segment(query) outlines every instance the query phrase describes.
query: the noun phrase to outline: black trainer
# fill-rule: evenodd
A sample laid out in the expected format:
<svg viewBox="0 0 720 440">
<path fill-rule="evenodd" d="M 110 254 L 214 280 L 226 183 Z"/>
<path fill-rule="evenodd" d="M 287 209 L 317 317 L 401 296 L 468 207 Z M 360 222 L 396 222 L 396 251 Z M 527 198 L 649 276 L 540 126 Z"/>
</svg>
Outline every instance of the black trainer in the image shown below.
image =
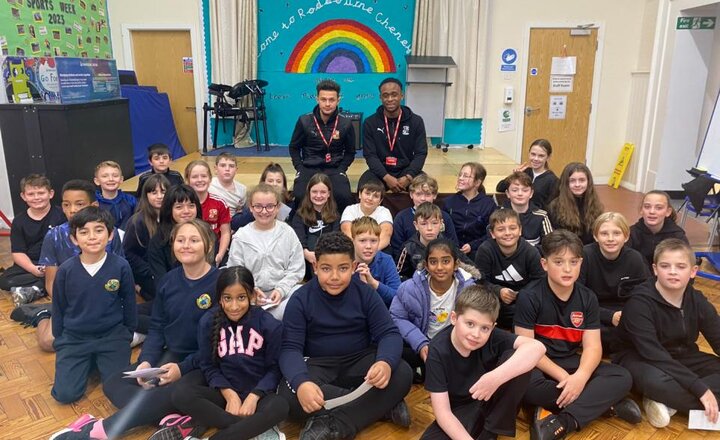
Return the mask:
<svg viewBox="0 0 720 440">
<path fill-rule="evenodd" d="M 389 413 L 387 413 L 385 418 L 390 421 L 394 424 L 406 428 L 410 427 L 411 422 L 411 418 L 408 407 L 404 400 L 402 400 L 391 409 Z"/>
<path fill-rule="evenodd" d="M 633 400 L 629 398 L 625 398 L 610 408 L 610 414 L 632 424 L 639 424 L 642 420 L 642 416 L 641 411 L 637 403 Z"/>
<path fill-rule="evenodd" d="M 531 424 L 530 435 L 531 440 L 558 440 L 564 438 L 568 431 L 566 427 L 562 422 L 559 416 L 553 414 L 541 407 L 537 407 L 534 412 L 533 419 Z"/>
<path fill-rule="evenodd" d="M 347 437 L 340 432 L 339 425 L 333 416 L 329 414 L 310 417 L 299 434 L 299 440 L 339 440 Z"/>
<path fill-rule="evenodd" d="M 19 306 L 12 311 L 10 316 L 12 320 L 24 324 L 25 327 L 36 327 L 41 320 L 51 318 L 51 303 L 45 303 L 43 304 L 27 304 Z"/>
</svg>

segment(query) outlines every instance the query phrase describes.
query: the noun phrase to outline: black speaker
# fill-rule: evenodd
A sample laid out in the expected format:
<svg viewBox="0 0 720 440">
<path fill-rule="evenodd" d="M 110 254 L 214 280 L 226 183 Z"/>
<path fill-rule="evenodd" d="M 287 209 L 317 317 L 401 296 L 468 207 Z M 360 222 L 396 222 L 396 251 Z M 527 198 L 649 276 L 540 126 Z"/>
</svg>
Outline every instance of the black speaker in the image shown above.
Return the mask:
<svg viewBox="0 0 720 440">
<path fill-rule="evenodd" d="M 350 119 L 355 132 L 355 140 L 356 150 L 362 149 L 362 138 L 361 133 L 363 113 L 361 112 L 353 112 L 345 111 L 341 109 L 340 114 L 344 117 Z"/>
</svg>

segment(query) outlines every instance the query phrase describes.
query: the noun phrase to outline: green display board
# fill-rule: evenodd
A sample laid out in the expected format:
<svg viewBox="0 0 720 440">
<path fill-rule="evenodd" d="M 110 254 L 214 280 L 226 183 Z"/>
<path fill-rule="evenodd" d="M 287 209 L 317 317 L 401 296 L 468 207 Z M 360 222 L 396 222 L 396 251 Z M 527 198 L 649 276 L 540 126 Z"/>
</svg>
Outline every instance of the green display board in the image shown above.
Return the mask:
<svg viewBox="0 0 720 440">
<path fill-rule="evenodd" d="M 112 58 L 112 54 L 106 4 L 106 0 L 0 0 L 0 48 L 2 55 L 34 57 L 43 56 L 60 56 L 90 58 Z"/>
</svg>

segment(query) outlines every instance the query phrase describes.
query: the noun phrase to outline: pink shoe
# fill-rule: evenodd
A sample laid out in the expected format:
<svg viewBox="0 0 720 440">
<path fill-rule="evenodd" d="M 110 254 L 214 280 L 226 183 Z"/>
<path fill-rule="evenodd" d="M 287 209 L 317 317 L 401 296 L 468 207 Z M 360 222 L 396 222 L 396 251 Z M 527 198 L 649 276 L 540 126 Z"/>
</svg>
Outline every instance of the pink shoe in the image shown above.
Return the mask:
<svg viewBox="0 0 720 440">
<path fill-rule="evenodd" d="M 171 414 L 164 417 L 159 423 L 160 427 L 147 440 L 182 440 L 188 437 L 195 437 L 203 433 L 207 429 L 204 427 L 196 426 L 193 422 L 191 417 L 178 414 Z"/>
<path fill-rule="evenodd" d="M 89 414 L 83 414 L 66 428 L 53 434 L 48 440 L 87 440 L 91 439 L 90 434 L 94 424 L 98 419 Z"/>
</svg>

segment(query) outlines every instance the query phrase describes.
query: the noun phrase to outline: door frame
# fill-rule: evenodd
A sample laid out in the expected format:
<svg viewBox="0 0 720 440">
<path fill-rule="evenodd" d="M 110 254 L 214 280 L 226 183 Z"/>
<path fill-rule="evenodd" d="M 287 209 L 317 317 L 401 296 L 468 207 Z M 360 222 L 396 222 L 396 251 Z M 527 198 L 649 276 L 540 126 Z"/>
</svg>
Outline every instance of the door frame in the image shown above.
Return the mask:
<svg viewBox="0 0 720 440">
<path fill-rule="evenodd" d="M 123 53 L 125 60 L 126 69 L 134 70 L 134 63 L 131 33 L 133 31 L 189 31 L 191 40 L 191 55 L 193 59 L 193 79 L 196 111 L 195 112 L 198 149 L 197 151 L 202 152 L 203 139 L 202 135 L 204 121 L 202 111 L 205 100 L 207 69 L 203 44 L 197 34 L 198 30 L 192 24 L 176 24 L 172 23 L 154 24 L 130 24 L 122 23 L 122 30 Z"/>
<path fill-rule="evenodd" d="M 596 125 L 596 121 L 598 113 L 598 101 L 600 86 L 600 73 L 602 69 L 602 56 L 604 44 L 604 37 L 605 23 L 601 20 L 586 19 L 588 20 L 580 20 L 553 22 L 529 22 L 524 30 L 522 46 L 526 55 L 522 57 L 519 66 L 520 71 L 523 76 L 520 81 L 520 94 L 518 102 L 522 104 L 519 109 L 518 135 L 516 142 L 516 149 L 515 156 L 518 162 L 521 162 L 523 150 L 530 146 L 523 145 L 525 113 L 524 112 L 527 89 L 527 79 L 529 66 L 530 32 L 531 28 L 575 28 L 585 23 L 592 23 L 594 28 L 598 30 L 597 34 L 598 44 L 595 58 L 591 96 L 592 111 L 589 118 L 588 133 L 585 162 L 592 171 L 592 163 Z M 610 177 L 612 171 L 608 170 L 607 175 L 593 171 L 595 184 Z M 559 174 L 563 170 L 554 170 Z"/>
</svg>

